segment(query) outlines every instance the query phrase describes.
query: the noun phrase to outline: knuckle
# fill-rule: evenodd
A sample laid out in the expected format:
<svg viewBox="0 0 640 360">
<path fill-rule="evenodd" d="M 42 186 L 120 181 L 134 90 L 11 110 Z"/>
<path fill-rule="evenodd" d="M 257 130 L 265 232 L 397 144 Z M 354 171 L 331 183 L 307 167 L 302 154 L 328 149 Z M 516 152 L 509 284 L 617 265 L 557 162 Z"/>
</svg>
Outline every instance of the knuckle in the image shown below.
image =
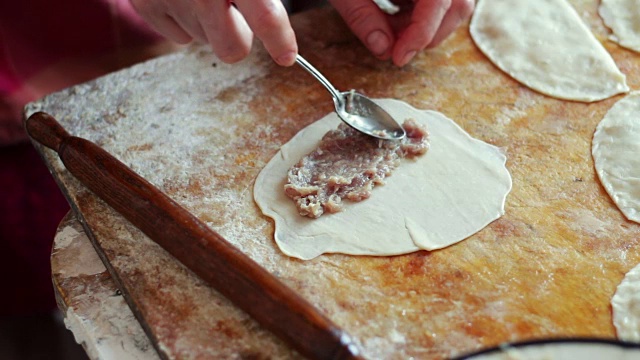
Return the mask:
<svg viewBox="0 0 640 360">
<path fill-rule="evenodd" d="M 209 3 L 209 1 L 207 0 L 192 0 L 192 3 L 196 9 L 206 9 L 206 8 Z"/>
<path fill-rule="evenodd" d="M 210 15 L 212 4 L 211 6 L 212 1 L 210 0 L 190 0 L 190 3 L 192 10 L 193 13 L 197 13 L 202 14 L 204 18 L 209 18 L 214 17 Z M 171 0 L 168 1 L 171 2 Z"/>
<path fill-rule="evenodd" d="M 369 20 L 373 14 L 372 8 L 365 4 L 354 6 L 345 10 L 344 19 L 350 27 L 355 28 L 359 28 L 366 24 Z"/>
<path fill-rule="evenodd" d="M 273 2 L 269 2 L 264 8 L 255 15 L 254 22 L 254 31 L 261 33 L 263 32 L 267 32 L 275 28 L 279 27 L 282 19 L 282 13 L 280 8 Z"/>
</svg>

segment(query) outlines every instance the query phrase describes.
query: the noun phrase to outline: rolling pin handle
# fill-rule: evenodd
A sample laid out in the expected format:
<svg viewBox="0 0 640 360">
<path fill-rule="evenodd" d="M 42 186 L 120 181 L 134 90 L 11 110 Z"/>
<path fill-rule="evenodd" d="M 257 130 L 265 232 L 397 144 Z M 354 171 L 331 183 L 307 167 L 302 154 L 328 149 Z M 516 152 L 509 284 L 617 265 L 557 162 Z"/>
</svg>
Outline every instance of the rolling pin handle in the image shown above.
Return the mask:
<svg viewBox="0 0 640 360">
<path fill-rule="evenodd" d="M 30 116 L 25 122 L 25 128 L 32 139 L 57 152 L 67 170 L 89 189 L 197 275 L 268 329 L 295 348 L 303 355 L 312 359 L 359 360 L 358 349 L 352 339 L 309 303 L 217 233 L 146 180 L 101 148 L 87 140 L 72 136 L 49 114 L 40 111 Z"/>
<path fill-rule="evenodd" d="M 49 114 L 42 112 L 38 112 L 31 115 L 25 122 L 25 128 L 30 137 L 45 146 L 59 153 L 61 145 L 69 138 L 72 136 Z"/>
</svg>

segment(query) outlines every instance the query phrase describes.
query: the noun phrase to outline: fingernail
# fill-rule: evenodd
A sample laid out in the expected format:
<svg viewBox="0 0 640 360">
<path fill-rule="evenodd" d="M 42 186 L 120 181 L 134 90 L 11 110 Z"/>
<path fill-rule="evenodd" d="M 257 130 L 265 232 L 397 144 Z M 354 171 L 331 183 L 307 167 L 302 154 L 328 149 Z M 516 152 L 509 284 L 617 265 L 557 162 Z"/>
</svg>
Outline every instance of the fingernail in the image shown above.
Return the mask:
<svg viewBox="0 0 640 360">
<path fill-rule="evenodd" d="M 285 54 L 280 56 L 276 59 L 276 61 L 279 65 L 286 66 L 290 66 L 294 64 L 295 63 L 296 53 L 294 52 L 289 52 Z"/>
<path fill-rule="evenodd" d="M 387 50 L 389 46 L 389 39 L 385 33 L 380 30 L 376 30 L 368 35 L 366 39 L 367 45 L 371 52 L 376 55 L 380 55 L 384 54 Z"/>
<path fill-rule="evenodd" d="M 407 52 L 402 59 L 401 66 L 403 66 L 410 62 L 417 53 L 417 51 L 413 50 L 408 52 Z"/>
</svg>

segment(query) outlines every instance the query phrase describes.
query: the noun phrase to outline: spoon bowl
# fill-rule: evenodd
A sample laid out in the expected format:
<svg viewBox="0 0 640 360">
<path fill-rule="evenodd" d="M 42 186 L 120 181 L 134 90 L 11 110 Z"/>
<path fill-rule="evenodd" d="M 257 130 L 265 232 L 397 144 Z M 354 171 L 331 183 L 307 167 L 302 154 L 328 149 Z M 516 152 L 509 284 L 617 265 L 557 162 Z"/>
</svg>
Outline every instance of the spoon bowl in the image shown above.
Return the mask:
<svg viewBox="0 0 640 360">
<path fill-rule="evenodd" d="M 340 119 L 350 126 L 359 131 L 370 136 L 387 140 L 400 140 L 406 135 L 405 130 L 384 109 L 367 97 L 354 91 L 340 92 L 314 67 L 299 55 L 296 58 L 296 62 L 320 81 L 331 94 L 333 98 L 336 112 Z"/>
</svg>

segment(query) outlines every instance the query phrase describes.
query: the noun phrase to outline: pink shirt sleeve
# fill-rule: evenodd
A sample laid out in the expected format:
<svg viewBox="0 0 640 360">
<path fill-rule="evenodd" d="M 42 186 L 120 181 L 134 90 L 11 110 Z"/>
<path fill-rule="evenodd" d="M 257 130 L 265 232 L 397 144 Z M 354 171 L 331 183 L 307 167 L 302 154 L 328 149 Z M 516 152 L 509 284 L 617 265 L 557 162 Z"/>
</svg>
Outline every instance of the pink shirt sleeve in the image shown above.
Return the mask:
<svg viewBox="0 0 640 360">
<path fill-rule="evenodd" d="M 68 79 L 78 79 L 72 73 L 75 69 L 67 67 L 59 67 L 61 74 L 51 74 L 61 62 L 81 63 L 77 71 L 86 71 L 85 65 L 89 67 L 101 58 L 122 50 L 140 47 L 154 43 L 160 39 L 158 35 L 150 29 L 136 13 L 127 0 L 2 0 L 0 4 L 0 145 L 12 142 L 12 138 L 21 136 L 21 117 L 22 107 L 28 102 L 42 96 L 42 89 L 57 90 L 74 84 Z"/>
</svg>

